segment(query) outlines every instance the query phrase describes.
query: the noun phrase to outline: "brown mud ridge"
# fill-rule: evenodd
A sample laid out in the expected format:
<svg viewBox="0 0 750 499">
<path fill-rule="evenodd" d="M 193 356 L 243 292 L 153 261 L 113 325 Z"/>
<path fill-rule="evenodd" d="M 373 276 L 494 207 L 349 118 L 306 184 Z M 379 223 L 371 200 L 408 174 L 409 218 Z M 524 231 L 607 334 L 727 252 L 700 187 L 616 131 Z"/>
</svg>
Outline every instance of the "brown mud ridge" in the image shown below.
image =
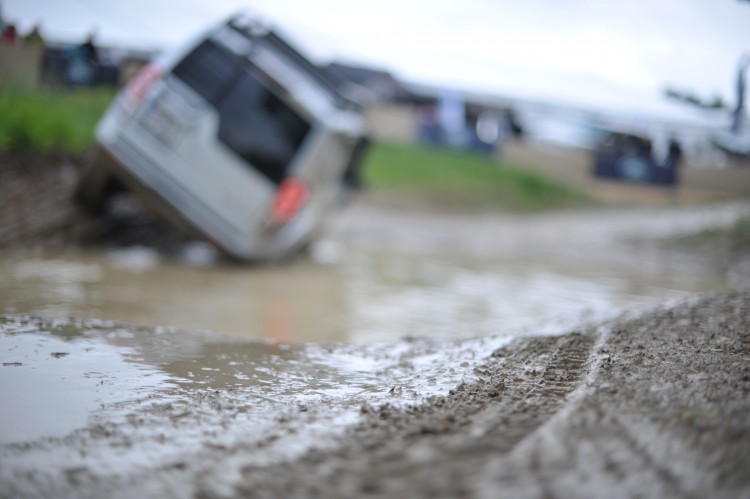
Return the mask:
<svg viewBox="0 0 750 499">
<path fill-rule="evenodd" d="M 273 442 L 303 431 L 316 418 L 325 419 L 326 405 L 290 411 L 256 441 L 237 439 L 214 446 L 206 434 L 198 451 L 182 453 L 178 459 L 138 469 L 110 467 L 100 472 L 84 465 L 71 470 L 39 469 L 32 472 L 2 472 L 0 497 L 380 497 L 510 497 L 514 498 L 589 497 L 750 497 L 750 292 L 707 297 L 554 337 L 526 337 L 488 354 L 476 369 L 476 380 L 459 384 L 445 396 L 434 396 L 412 405 L 363 404 L 359 421 L 343 432 L 316 443 L 297 456 L 279 457 L 268 453 Z M 123 440 L 115 427 L 92 433 L 87 444 L 73 447 L 83 455 L 102 447 L 129 448 L 143 443 Z M 202 420 L 189 409 L 176 416 L 167 413 L 196 439 Z M 212 410 L 219 414 L 228 411 L 218 390 Z M 24 456 L 25 446 L 4 451 L 5 460 Z"/>
<path fill-rule="evenodd" d="M 410 409 L 366 408 L 364 418 L 332 452 L 311 452 L 298 461 L 261 469 L 245 468 L 235 496 L 264 497 L 562 497 L 750 497 L 750 293 L 708 299 L 611 325 L 609 330 L 594 329 L 558 337 L 525 338 L 493 353 L 482 369 L 480 382 L 458 386 L 450 395 Z"/>
</svg>

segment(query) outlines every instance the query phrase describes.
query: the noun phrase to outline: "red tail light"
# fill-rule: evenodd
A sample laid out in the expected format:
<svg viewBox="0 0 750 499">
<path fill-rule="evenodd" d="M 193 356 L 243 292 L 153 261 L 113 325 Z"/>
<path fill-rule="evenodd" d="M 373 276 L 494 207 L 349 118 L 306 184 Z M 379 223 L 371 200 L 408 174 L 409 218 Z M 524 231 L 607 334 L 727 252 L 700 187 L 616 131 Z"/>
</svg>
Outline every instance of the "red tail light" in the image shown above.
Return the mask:
<svg viewBox="0 0 750 499">
<path fill-rule="evenodd" d="M 125 88 L 121 102 L 124 108 L 131 110 L 137 106 L 144 99 L 152 85 L 162 77 L 163 73 L 159 67 L 152 63 L 150 63 L 140 69 L 131 79 Z"/>
<path fill-rule="evenodd" d="M 272 202 L 270 217 L 272 222 L 282 224 L 290 222 L 298 213 L 307 201 L 309 196 L 309 188 L 305 182 L 297 178 L 289 177 L 281 183 Z"/>
</svg>

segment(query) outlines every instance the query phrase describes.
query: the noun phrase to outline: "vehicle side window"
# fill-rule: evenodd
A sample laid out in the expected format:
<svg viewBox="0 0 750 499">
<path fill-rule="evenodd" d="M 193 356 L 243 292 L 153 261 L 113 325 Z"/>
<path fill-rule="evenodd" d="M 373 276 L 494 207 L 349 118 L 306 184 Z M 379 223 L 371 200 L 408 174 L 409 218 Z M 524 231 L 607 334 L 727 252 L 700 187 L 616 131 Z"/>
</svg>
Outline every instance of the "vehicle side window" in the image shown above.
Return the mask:
<svg viewBox="0 0 750 499">
<path fill-rule="evenodd" d="M 278 184 L 286 177 L 287 169 L 310 128 L 309 123 L 290 107 L 267 85 L 260 80 L 264 77 L 256 74 L 249 63 L 244 63 L 236 56 L 209 40 L 199 46 L 176 67 L 173 73 L 216 108 L 219 114 L 219 124 L 218 139 L 253 167 L 272 181 Z"/>
<path fill-rule="evenodd" d="M 193 51 L 174 69 L 173 73 L 209 102 L 214 105 L 219 101 L 242 70 L 242 66 L 238 60 L 212 42 L 206 41 Z"/>
<path fill-rule="evenodd" d="M 245 72 L 234 85 L 218 107 L 221 118 L 218 138 L 249 163 L 274 182 L 279 184 L 286 175 L 286 169 L 297 151 L 308 131 L 309 125 L 277 96 L 266 87 L 250 72 Z"/>
</svg>

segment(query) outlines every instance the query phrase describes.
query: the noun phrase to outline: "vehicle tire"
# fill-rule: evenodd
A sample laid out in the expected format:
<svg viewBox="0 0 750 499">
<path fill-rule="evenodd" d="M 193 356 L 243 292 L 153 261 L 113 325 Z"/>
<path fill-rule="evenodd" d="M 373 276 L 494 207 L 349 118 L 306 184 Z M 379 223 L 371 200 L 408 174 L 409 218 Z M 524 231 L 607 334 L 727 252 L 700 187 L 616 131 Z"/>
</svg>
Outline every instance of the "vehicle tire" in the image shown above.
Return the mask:
<svg viewBox="0 0 750 499">
<path fill-rule="evenodd" d="M 103 214 L 106 208 L 107 201 L 116 188 L 116 180 L 109 171 L 95 159 L 87 163 L 81 170 L 78 177 L 73 195 L 74 202 L 91 215 L 97 216 Z"/>
</svg>

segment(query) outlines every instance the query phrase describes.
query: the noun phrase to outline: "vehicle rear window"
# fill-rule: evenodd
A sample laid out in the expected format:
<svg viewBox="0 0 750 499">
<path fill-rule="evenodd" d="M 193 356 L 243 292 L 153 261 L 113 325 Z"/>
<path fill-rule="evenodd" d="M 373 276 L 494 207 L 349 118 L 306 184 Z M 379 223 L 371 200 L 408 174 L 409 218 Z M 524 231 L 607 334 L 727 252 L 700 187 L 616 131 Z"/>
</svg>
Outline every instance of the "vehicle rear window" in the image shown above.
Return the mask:
<svg viewBox="0 0 750 499">
<path fill-rule="evenodd" d="M 244 73 L 236 82 L 218 107 L 221 118 L 219 130 L 219 139 L 274 182 L 279 183 L 286 175 L 286 169 L 307 133 L 309 126 L 277 96 L 264 87 L 252 73 Z"/>
<path fill-rule="evenodd" d="M 183 60 L 174 70 L 174 74 L 182 80 L 216 108 L 220 118 L 218 139 L 258 171 L 277 184 L 285 178 L 288 166 L 309 131 L 309 123 L 285 103 L 282 98 L 263 82 L 263 77 L 247 62 L 211 41 L 206 41 Z"/>
<path fill-rule="evenodd" d="M 216 105 L 232 83 L 243 70 L 239 60 L 213 42 L 206 41 L 192 52 L 174 69 L 173 73 L 209 102 Z"/>
</svg>

